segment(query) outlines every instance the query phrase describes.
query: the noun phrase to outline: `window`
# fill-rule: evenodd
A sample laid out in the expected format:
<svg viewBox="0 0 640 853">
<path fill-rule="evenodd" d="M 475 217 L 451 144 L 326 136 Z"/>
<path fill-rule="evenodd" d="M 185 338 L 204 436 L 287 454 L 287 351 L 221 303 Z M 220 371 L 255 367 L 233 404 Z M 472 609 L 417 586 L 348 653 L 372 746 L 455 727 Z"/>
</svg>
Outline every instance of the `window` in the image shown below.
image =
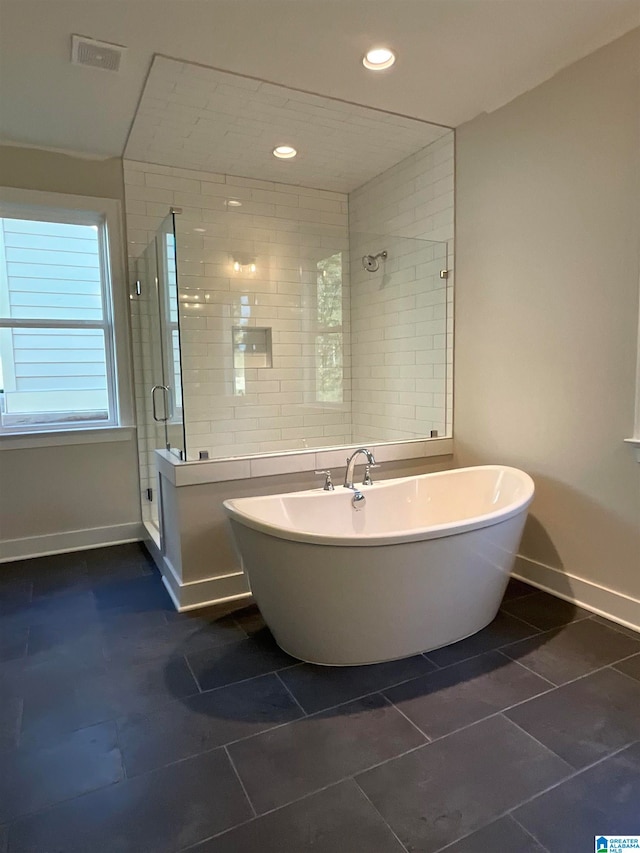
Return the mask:
<svg viewBox="0 0 640 853">
<path fill-rule="evenodd" d="M 96 209 L 103 200 L 62 196 L 48 197 L 57 202 L 82 203 L 82 208 L 25 205 L 5 201 L 8 191 L 3 190 L 0 202 L 0 432 L 7 433 L 59 430 L 118 425 L 119 413 L 111 279 L 110 232 L 108 210 Z M 106 201 L 107 207 L 118 203 Z"/>
<path fill-rule="evenodd" d="M 315 340 L 316 380 L 316 401 L 326 403 L 339 403 L 343 401 L 343 353 L 342 308 L 343 293 L 342 280 L 342 254 L 338 253 L 317 262 L 317 320 Z"/>
</svg>

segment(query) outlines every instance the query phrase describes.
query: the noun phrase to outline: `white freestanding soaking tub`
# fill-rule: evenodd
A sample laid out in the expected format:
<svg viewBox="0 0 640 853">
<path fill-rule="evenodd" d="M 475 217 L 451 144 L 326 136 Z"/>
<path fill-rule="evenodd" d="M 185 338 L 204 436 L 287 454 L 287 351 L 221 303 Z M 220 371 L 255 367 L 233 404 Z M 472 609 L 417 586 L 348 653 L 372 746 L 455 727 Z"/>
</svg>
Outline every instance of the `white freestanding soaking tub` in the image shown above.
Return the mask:
<svg viewBox="0 0 640 853">
<path fill-rule="evenodd" d="M 359 512 L 352 507 L 353 492 L 338 485 L 333 492 L 320 489 L 270 496 L 233 499 L 224 502 L 253 595 L 279 646 L 301 660 L 327 665 L 354 665 L 380 662 L 408 656 L 455 642 L 480 630 L 495 617 L 507 584 L 535 486 L 528 474 L 510 467 L 480 466 L 377 482 L 360 488 L 366 499 Z"/>
</svg>

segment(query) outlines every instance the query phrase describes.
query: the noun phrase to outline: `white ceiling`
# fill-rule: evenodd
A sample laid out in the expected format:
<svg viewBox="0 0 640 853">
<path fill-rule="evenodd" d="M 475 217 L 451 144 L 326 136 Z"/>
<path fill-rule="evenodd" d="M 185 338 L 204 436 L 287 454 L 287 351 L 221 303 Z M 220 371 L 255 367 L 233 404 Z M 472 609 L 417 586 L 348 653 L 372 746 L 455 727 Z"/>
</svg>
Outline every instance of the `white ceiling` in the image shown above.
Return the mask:
<svg viewBox="0 0 640 853">
<path fill-rule="evenodd" d="M 484 111 L 492 110 L 543 81 L 563 67 L 640 24 L 640 0 L 0 0 L 0 139 L 103 156 L 121 155 L 154 52 L 167 55 L 447 125 L 455 127 Z M 117 74 L 69 64 L 70 36 L 73 32 L 128 46 L 124 69 Z M 359 60 L 366 49 L 382 42 L 396 49 L 399 61 L 387 72 L 377 75 L 364 70 Z"/>
<path fill-rule="evenodd" d="M 156 56 L 140 102 L 125 151 L 128 159 L 313 187 L 348 193 L 450 131 L 440 126 L 310 94 L 205 67 Z M 283 144 L 294 146 L 298 153 L 294 160 L 278 160 L 272 155 L 273 148 Z"/>
</svg>

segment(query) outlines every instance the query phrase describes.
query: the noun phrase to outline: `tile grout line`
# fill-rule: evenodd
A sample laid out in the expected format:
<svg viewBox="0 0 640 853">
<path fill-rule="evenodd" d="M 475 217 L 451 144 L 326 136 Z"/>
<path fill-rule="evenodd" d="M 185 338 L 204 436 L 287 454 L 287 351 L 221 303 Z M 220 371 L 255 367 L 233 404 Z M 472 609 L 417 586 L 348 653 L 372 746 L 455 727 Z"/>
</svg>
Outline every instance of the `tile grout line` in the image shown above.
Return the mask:
<svg viewBox="0 0 640 853">
<path fill-rule="evenodd" d="M 534 700 L 539 697 L 548 695 L 558 689 L 556 685 L 548 690 L 544 690 L 525 699 L 519 701 L 500 709 L 493 711 L 486 716 L 478 719 L 437 737 L 432 738 L 430 742 L 434 743 L 459 732 L 492 718 L 498 716 L 503 715 L 508 711 Z M 506 718 L 511 722 L 510 718 Z"/>
<path fill-rule="evenodd" d="M 341 707 L 375 696 L 380 696 L 388 704 L 395 708 L 391 702 L 379 691 L 373 692 L 338 704 L 309 714 L 305 713 L 303 717 L 299 717 L 295 719 L 282 722 L 262 731 L 245 736 L 229 742 L 228 746 L 241 742 L 249 741 L 262 735 L 290 725 L 298 724 Z M 427 744 L 420 744 L 421 747 Z M 277 675 L 275 672 L 270 674 Z M 416 729 L 417 727 L 412 723 Z"/>
<path fill-rule="evenodd" d="M 437 670 L 438 669 L 442 668 L 432 660 L 428 657 L 428 652 L 420 652 L 420 655 Z"/>
<path fill-rule="evenodd" d="M 279 683 L 280 683 L 302 713 L 304 718 L 308 716 L 307 713 L 295 696 L 288 686 L 279 674 L 279 671 L 275 671 L 274 674 Z"/>
<path fill-rule="evenodd" d="M 251 681 L 271 675 L 274 675 L 284 669 L 288 669 L 295 668 L 295 666 L 281 668 L 277 670 L 272 670 L 245 678 L 219 685 L 215 687 L 205 690 L 201 690 L 199 682 L 192 669 L 186 653 L 184 655 L 190 671 L 199 689 L 198 692 L 188 694 L 182 697 L 174 697 L 163 704 L 169 704 L 200 695 L 210 694 L 220 690 L 233 687 L 237 685 L 245 684 Z"/>
<path fill-rule="evenodd" d="M 187 853 L 201 847 L 201 845 L 225 835 L 244 826 L 254 823 L 259 817 L 252 817 L 245 821 L 243 821 L 197 841 L 187 847 L 180 847 L 176 853 Z"/>
<path fill-rule="evenodd" d="M 499 713 L 505 720 L 513 725 L 546 752 L 551 754 L 559 759 L 572 771 L 567 778 L 574 774 L 578 770 L 574 766 L 547 745 L 543 743 L 536 737 L 525 729 L 519 724 L 510 718 L 505 716 L 504 710 Z"/>
<path fill-rule="evenodd" d="M 516 664 L 521 667 L 528 672 L 543 680 L 549 684 L 551 688 L 556 688 L 560 686 L 556 684 L 552 681 L 536 672 L 518 659 L 511 658 L 500 649 L 496 649 L 496 652 L 503 657 L 508 661 Z"/>
<path fill-rule="evenodd" d="M 511 816 L 513 811 L 514 812 L 541 796 L 568 782 L 628 749 L 634 744 L 632 743 L 623 746 L 604 756 L 602 756 L 595 761 L 579 769 L 574 769 L 574 772 L 562 779 L 552 784 L 504 812 L 500 817 L 507 815 Z"/>
<path fill-rule="evenodd" d="M 511 617 L 518 619 L 527 625 L 542 633 L 555 630 L 560 630 L 575 623 L 589 619 L 590 615 L 579 616 L 566 622 L 561 622 L 560 624 L 551 626 L 547 628 L 542 628 L 527 620 L 520 616 L 516 616 L 507 610 L 502 611 Z"/>
<path fill-rule="evenodd" d="M 222 748 L 227 757 L 231 767 L 244 793 L 253 814 L 254 818 L 257 817 L 257 812 L 244 783 L 226 745 Z"/>
<path fill-rule="evenodd" d="M 120 780 L 108 782 L 85 790 L 78 794 L 67 796 L 59 800 L 49 803 L 42 807 L 34 810 L 21 813 L 6 818 L 5 823 L 0 825 L 10 828 L 19 822 L 32 819 L 44 813 L 52 811 L 66 804 L 92 795 L 116 786 L 120 785 L 129 780 L 120 779 Z"/>
<path fill-rule="evenodd" d="M 627 657 L 608 665 L 608 667 L 603 668 L 608 668 L 613 670 L 617 673 L 624 676 L 625 678 L 630 679 L 636 683 L 636 684 L 640 684 L 640 679 L 623 671 L 615 668 L 618 664 L 623 663 L 639 655 L 637 653 Z"/>
<path fill-rule="evenodd" d="M 235 617 L 231 616 L 231 618 L 233 622 L 240 630 L 244 635 L 245 636 L 241 639 L 250 639 L 251 636 L 241 624 Z"/>
<path fill-rule="evenodd" d="M 596 624 L 599 624 L 606 629 L 609 627 L 587 617 L 569 622 L 557 627 L 545 630 L 539 630 L 537 634 L 531 635 L 522 639 L 509 642 L 494 648 L 495 651 L 499 651 L 509 657 L 503 650 L 529 640 L 556 632 L 553 636 L 556 636 L 573 625 L 588 621 L 592 621 Z M 623 660 L 634 655 L 640 653 L 640 633 L 637 640 L 634 638 L 622 633 L 623 632 L 616 631 L 615 633 L 621 634 L 631 641 L 639 643 L 637 650 L 629 655 L 625 656 Z M 616 660 L 611 663 L 617 662 Z"/>
<path fill-rule="evenodd" d="M 481 831 L 486 828 L 491 826 L 506 816 L 502 814 L 497 817 L 495 817 L 488 822 L 453 840 L 442 847 L 438 848 L 434 853 L 445 853 L 454 846 L 471 837 L 477 832 Z"/>
<path fill-rule="evenodd" d="M 361 793 L 370 804 L 371 806 L 380 817 L 389 830 L 399 843 L 402 849 L 408 853 L 408 849 L 399 837 L 393 828 L 388 822 L 384 816 L 379 810 L 355 778 L 353 778 L 353 782 Z"/>
<path fill-rule="evenodd" d="M 380 693 L 393 709 L 397 712 L 419 732 L 426 739 L 426 743 L 432 742 L 432 738 L 425 732 L 412 720 L 382 691 Z M 384 688 L 388 690 L 392 688 Z"/>
<path fill-rule="evenodd" d="M 591 611 L 588 618 L 595 622 L 613 630 L 626 636 L 630 639 L 636 639 L 640 642 L 640 632 L 629 628 L 619 623 L 614 622 L 606 617 Z M 632 632 L 634 636 L 630 636 L 628 632 Z"/>
<path fill-rule="evenodd" d="M 233 826 L 220 831 L 185 848 L 181 848 L 179 853 L 185 853 L 196 848 L 204 842 L 218 838 L 243 826 L 253 823 L 262 818 L 301 802 L 340 784 L 350 780 L 355 782 L 354 777 L 347 776 L 312 791 L 293 800 L 260 813 L 246 821 L 243 821 Z"/>
<path fill-rule="evenodd" d="M 572 684 L 589 676 L 607 669 L 612 669 L 614 665 L 606 665 L 596 670 L 595 670 L 579 677 L 570 682 L 560 685 L 554 685 L 550 682 L 550 688 L 535 694 L 525 699 L 519 701 L 500 709 L 493 711 L 485 716 L 461 726 L 457 728 L 436 737 L 432 737 L 428 735 L 416 726 L 429 740 L 428 743 L 435 743 L 457 733 L 497 716 L 504 715 L 509 711 L 522 705 L 524 705 L 543 696 L 547 696 L 552 693 L 569 684 Z M 536 738 L 516 723 L 513 723 L 519 728 L 528 735 L 536 740 Z M 538 741 L 544 748 L 550 751 L 555 755 L 558 755 L 553 750 Z M 390 688 L 381 688 L 380 691 L 384 697 L 388 699 L 384 691 Z M 637 679 L 633 678 L 633 676 L 626 676 L 637 684 L 639 683 Z M 406 716 L 391 700 L 389 700 L 394 707 Z M 538 674 L 525 667 L 524 668 L 536 675 Z M 506 717 L 510 722 L 514 722 L 511 718 Z M 619 674 L 626 675 L 625 673 L 621 673 Z M 517 661 L 511 661 L 515 663 Z M 506 658 L 508 660 L 512 659 Z"/>
<path fill-rule="evenodd" d="M 523 618 L 515 615 L 511 613 L 502 607 L 503 602 L 501 602 L 498 612 L 525 625 L 528 628 L 533 629 L 537 633 L 543 633 L 547 631 L 556 629 L 564 626 L 557 626 L 553 628 L 544 629 L 534 625 Z M 521 640 L 528 639 L 528 637 L 525 637 Z"/>
<path fill-rule="evenodd" d="M 17 697 L 20 704 L 19 713 L 16 722 L 16 727 L 14 732 L 14 736 L 16 741 L 15 747 L 16 749 L 20 747 L 23 739 L 24 704 L 25 705 L 24 697 Z"/>
<path fill-rule="evenodd" d="M 510 596 L 508 599 L 503 597 L 502 602 L 506 601 L 508 602 L 512 601 L 516 601 L 530 596 L 538 594 L 545 591 L 538 588 L 532 588 L 530 592 L 526 592 L 521 595 Z M 520 582 L 525 583 L 524 580 Z M 516 578 L 515 580 L 520 580 Z M 505 593 L 506 596 L 506 590 Z"/>
<path fill-rule="evenodd" d="M 190 694 L 194 696 L 198 695 L 202 695 L 204 691 L 203 691 L 200 683 L 198 679 L 193 670 L 186 653 L 182 655 L 182 656 L 192 677 L 199 692 L 195 694 Z M 187 696 L 183 698 L 188 698 Z"/>
<path fill-rule="evenodd" d="M 346 781 L 352 780 L 357 783 L 354 773 L 342 777 L 338 779 L 314 789 L 296 798 L 264 811 L 256 814 L 258 819 L 305 800 L 315 795 L 325 791 Z M 397 758 L 403 757 L 428 745 L 429 744 L 420 744 L 403 752 L 377 763 L 355 771 L 356 774 L 361 774 L 369 771 Z M 216 837 L 230 831 L 234 827 L 224 830 L 211 837 Z M 237 825 L 238 826 L 251 822 L 252 818 L 250 821 L 245 821 Z"/>
<path fill-rule="evenodd" d="M 445 853 L 461 842 L 471 837 L 476 833 L 481 831 L 493 825 L 507 817 L 517 823 L 520 828 L 533 839 L 533 837 L 510 813 L 506 812 L 500 814 L 481 826 L 479 826 L 458 838 L 437 849 L 434 853 Z M 538 843 L 537 839 L 534 839 L 541 848 L 541 853 L 549 853 L 549 850 Z"/>
<path fill-rule="evenodd" d="M 116 734 L 116 739 L 118 750 L 120 757 L 120 761 L 123 773 L 123 781 L 127 780 L 130 778 L 127 772 L 122 747 L 120 740 L 120 729 L 117 718 L 113 717 L 113 722 Z"/>
<path fill-rule="evenodd" d="M 541 841 L 533 835 L 531 831 L 526 828 L 518 819 L 511 814 L 509 816 L 522 830 L 527 835 L 539 846 L 540 846 L 543 853 L 550 853 L 547 847 L 543 845 Z"/>
<path fill-rule="evenodd" d="M 559 684 L 555 684 L 541 675 L 515 659 L 509 658 L 507 654 L 503 656 L 515 663 L 518 663 L 530 672 L 545 680 L 550 682 L 556 690 L 586 678 L 607 669 L 614 669 L 617 665 L 637 656 L 640 654 L 640 650 L 624 657 L 605 664 L 587 672 Z M 637 683 L 640 683 L 638 679 L 619 670 L 614 670 L 618 673 L 632 679 Z M 497 650 L 502 654 L 501 650 Z"/>
<path fill-rule="evenodd" d="M 534 632 L 517 640 L 510 640 L 506 643 L 496 646 L 492 646 L 450 663 L 440 665 L 428 657 L 429 652 L 420 653 L 439 669 L 446 669 L 450 667 L 458 665 L 491 652 L 499 651 L 512 645 L 538 637 L 557 629 L 550 629 L 546 632 L 535 628 Z M 464 642 L 464 640 L 472 638 L 477 635 L 469 635 L 471 636 L 457 642 Z M 449 646 L 444 646 L 437 649 L 433 649 L 430 651 L 438 651 L 442 648 L 449 648 Z M 509 617 L 516 619 L 518 617 Z M 454 642 L 452 646 L 457 645 Z M 528 625 L 526 627 L 533 627 Z"/>
<path fill-rule="evenodd" d="M 484 828 L 491 825 L 504 818 L 509 817 L 543 848 L 543 853 L 550 853 L 529 831 L 525 826 L 520 823 L 513 813 L 523 806 L 541 796 L 570 781 L 578 776 L 582 773 L 613 757 L 631 746 L 633 744 L 627 744 L 608 755 L 600 758 L 596 761 L 574 772 L 544 789 L 536 793 L 514 806 L 500 813 L 487 823 L 456 839 L 434 852 L 435 853 L 444 853 L 458 843 Z"/>
</svg>

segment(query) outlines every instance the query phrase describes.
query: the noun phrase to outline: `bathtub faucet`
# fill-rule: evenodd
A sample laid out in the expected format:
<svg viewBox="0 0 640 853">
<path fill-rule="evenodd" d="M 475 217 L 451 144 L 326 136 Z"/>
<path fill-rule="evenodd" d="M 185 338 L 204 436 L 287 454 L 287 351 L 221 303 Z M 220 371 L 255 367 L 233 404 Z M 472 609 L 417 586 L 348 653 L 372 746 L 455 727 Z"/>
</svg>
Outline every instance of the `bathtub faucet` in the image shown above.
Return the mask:
<svg viewBox="0 0 640 853">
<path fill-rule="evenodd" d="M 346 488 L 358 491 L 353 482 L 354 476 L 354 469 L 357 457 L 361 454 L 365 455 L 367 462 L 367 466 L 363 485 L 371 485 L 373 482 L 370 475 L 370 467 L 376 466 L 375 458 L 372 452 L 365 448 L 361 447 L 354 451 L 352 455 L 347 458 L 347 467 L 345 475 L 344 486 Z"/>
</svg>

